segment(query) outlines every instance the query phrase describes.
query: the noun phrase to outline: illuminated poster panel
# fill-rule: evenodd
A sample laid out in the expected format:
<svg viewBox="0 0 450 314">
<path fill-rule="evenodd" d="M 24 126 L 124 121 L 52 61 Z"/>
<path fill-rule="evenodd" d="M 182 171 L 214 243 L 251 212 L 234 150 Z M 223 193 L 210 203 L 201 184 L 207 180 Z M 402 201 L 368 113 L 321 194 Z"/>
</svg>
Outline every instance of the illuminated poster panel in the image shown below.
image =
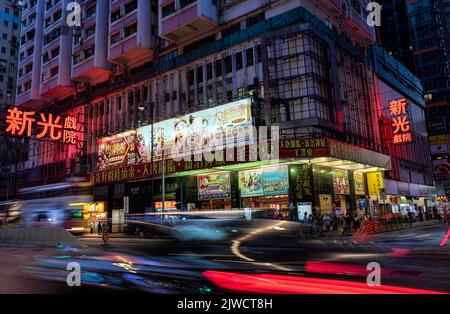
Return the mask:
<svg viewBox="0 0 450 314">
<path fill-rule="evenodd" d="M 238 175 L 239 177 L 239 185 L 242 197 L 264 196 L 281 195 L 288 194 L 289 184 L 288 167 L 285 165 L 279 165 L 281 166 L 259 168 L 259 169 L 244 171 L 240 171 Z"/>
<path fill-rule="evenodd" d="M 218 173 L 206 174 L 197 176 L 198 195 L 198 199 L 202 200 L 221 199 L 230 198 L 231 194 L 230 180 L 230 176 L 229 172 L 216 172 Z"/>
<path fill-rule="evenodd" d="M 343 169 L 335 168 L 333 170 L 333 185 L 335 194 L 350 194 L 348 171 Z"/>
<path fill-rule="evenodd" d="M 122 133 L 104 138 L 99 139 L 98 144 L 98 161 L 97 166 L 98 172 L 112 167 L 132 165 L 136 163 L 136 136 L 135 131 L 129 131 Z"/>
<path fill-rule="evenodd" d="M 357 195 L 365 195 L 365 190 L 364 177 L 363 173 L 358 171 L 354 171 L 354 175 L 355 193 Z"/>
<path fill-rule="evenodd" d="M 154 161 L 162 160 L 162 149 L 164 144 L 165 152 L 165 157 L 170 157 L 173 147 L 178 152 L 191 151 L 196 148 L 209 147 L 213 146 L 216 140 L 221 140 L 237 134 L 241 134 L 248 127 L 252 125 L 251 106 L 251 99 L 246 99 L 207 109 L 175 118 L 159 122 L 154 124 L 152 133 L 152 125 L 148 125 L 138 129 L 137 130 L 138 161 L 146 163 L 151 161 L 152 143 L 153 142 Z"/>
</svg>

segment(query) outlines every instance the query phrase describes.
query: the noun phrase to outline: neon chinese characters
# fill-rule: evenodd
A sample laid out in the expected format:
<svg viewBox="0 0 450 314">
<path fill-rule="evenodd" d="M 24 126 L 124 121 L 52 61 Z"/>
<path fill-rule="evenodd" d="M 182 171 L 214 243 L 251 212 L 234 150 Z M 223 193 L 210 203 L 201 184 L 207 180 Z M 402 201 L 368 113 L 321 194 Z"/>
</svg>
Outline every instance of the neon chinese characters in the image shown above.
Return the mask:
<svg viewBox="0 0 450 314">
<path fill-rule="evenodd" d="M 392 117 L 393 139 L 393 143 L 396 144 L 408 143 L 412 142 L 412 135 L 410 121 L 407 114 L 407 102 L 405 98 L 397 99 L 389 101 L 389 106 L 390 116 Z"/>
<path fill-rule="evenodd" d="M 67 144 L 76 144 L 77 140 L 77 118 L 73 117 L 66 117 L 63 119 L 59 116 L 55 116 L 51 113 L 48 114 L 44 113 L 40 113 L 38 118 L 35 118 L 36 113 L 32 111 L 23 111 L 16 108 L 7 109 L 8 114 L 6 118 L 6 127 L 5 132 L 15 136 L 22 136 L 31 137 L 35 127 L 36 129 L 36 139 L 43 139 L 48 138 L 54 141 L 58 141 Z"/>
</svg>

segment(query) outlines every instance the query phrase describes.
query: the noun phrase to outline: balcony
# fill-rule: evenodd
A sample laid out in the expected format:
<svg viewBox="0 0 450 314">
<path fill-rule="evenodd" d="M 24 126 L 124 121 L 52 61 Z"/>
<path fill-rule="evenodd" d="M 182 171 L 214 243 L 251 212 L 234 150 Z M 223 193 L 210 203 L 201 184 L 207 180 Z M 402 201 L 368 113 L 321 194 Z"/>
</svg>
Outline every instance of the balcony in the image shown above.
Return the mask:
<svg viewBox="0 0 450 314">
<path fill-rule="evenodd" d="M 376 38 L 375 29 L 374 27 L 370 27 L 364 17 L 358 13 L 355 9 L 351 4 L 353 2 L 346 0 L 317 0 L 317 6 L 319 7 L 329 15 L 333 17 L 339 22 L 343 24 L 351 33 L 354 37 L 355 34 L 362 38 L 364 42 L 371 43 L 375 42 Z M 366 1 L 360 1 L 362 10 L 365 10 L 366 5 Z"/>
<path fill-rule="evenodd" d="M 109 11 L 109 1 L 88 1 L 83 4 L 83 11 L 86 17 L 81 26 L 81 31 L 74 35 L 74 44 L 72 54 L 72 67 L 71 78 L 75 81 L 87 83 L 91 85 L 95 85 L 108 80 L 111 72 L 111 66 L 107 60 L 108 52 L 108 33 L 109 29 L 108 22 L 110 9 Z"/>
<path fill-rule="evenodd" d="M 211 0 L 199 0 L 195 1 L 185 0 L 177 0 L 173 1 L 167 0 L 159 0 L 159 4 L 160 16 L 162 17 L 159 22 L 159 32 L 160 36 L 168 40 L 178 43 L 200 37 L 214 30 L 218 27 L 218 18 L 217 7 L 213 4 Z"/>
<path fill-rule="evenodd" d="M 108 60 L 112 63 L 123 65 L 132 68 L 143 64 L 153 59 L 154 53 L 154 49 L 156 45 L 156 39 L 153 31 L 155 27 L 152 22 L 156 20 L 156 14 L 151 12 L 151 0 L 138 0 L 136 3 L 137 7 L 122 7 L 121 15 L 119 14 L 121 5 L 123 6 L 125 2 L 114 2 L 111 7 L 111 12 L 117 12 L 115 18 L 111 21 L 109 29 L 109 51 Z"/>
</svg>

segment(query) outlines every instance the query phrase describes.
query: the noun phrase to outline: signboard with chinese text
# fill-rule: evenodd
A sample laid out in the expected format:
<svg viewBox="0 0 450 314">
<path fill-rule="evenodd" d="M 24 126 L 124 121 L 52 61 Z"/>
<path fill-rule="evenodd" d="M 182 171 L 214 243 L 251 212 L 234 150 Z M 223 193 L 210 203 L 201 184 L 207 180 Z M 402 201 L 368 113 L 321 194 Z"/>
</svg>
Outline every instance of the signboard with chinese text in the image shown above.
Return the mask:
<svg viewBox="0 0 450 314">
<path fill-rule="evenodd" d="M 53 141 L 71 145 L 76 145 L 78 140 L 77 133 L 79 123 L 77 117 L 68 116 L 64 117 L 50 113 L 37 113 L 34 111 L 28 111 L 20 110 L 16 107 L 7 109 L 6 124 L 5 132 L 10 135 L 14 136 L 41 139 L 47 139 Z"/>
<path fill-rule="evenodd" d="M 230 198 L 231 194 L 230 177 L 230 172 L 218 172 L 216 173 L 206 174 L 197 176 L 198 195 L 198 199 L 200 200 L 221 199 Z"/>
<path fill-rule="evenodd" d="M 371 173 L 367 173 L 367 182 L 368 186 L 369 196 L 378 196 L 380 195 L 380 191 L 384 188 L 382 172 L 369 172 Z"/>
<path fill-rule="evenodd" d="M 393 144 L 399 144 L 412 143 L 413 139 L 412 131 L 407 107 L 408 107 L 406 98 L 401 98 L 389 101 L 389 113 L 392 121 L 393 139 Z"/>
<path fill-rule="evenodd" d="M 318 138 L 314 139 L 281 139 L 279 148 L 280 150 L 280 158 L 288 158 L 292 157 L 299 158 L 303 158 L 318 157 L 327 156 L 328 150 L 327 142 L 326 138 Z"/>
</svg>

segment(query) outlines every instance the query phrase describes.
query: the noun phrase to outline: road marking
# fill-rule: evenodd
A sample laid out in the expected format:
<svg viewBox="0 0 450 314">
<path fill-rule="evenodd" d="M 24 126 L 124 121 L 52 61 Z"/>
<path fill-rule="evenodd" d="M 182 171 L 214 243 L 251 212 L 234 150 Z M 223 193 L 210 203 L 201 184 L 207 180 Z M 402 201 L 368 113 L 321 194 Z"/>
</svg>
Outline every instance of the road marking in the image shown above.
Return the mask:
<svg viewBox="0 0 450 314">
<path fill-rule="evenodd" d="M 415 237 L 417 238 L 422 238 L 427 237 L 433 235 L 431 234 L 427 234 L 423 235 L 419 235 Z"/>
</svg>

